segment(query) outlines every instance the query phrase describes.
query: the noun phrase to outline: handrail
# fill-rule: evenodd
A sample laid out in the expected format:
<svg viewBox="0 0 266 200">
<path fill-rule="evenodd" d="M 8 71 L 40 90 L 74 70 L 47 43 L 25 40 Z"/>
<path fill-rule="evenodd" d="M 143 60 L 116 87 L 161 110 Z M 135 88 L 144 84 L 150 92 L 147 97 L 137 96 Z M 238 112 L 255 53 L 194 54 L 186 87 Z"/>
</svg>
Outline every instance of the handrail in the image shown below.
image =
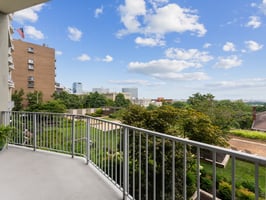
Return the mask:
<svg viewBox="0 0 266 200">
<path fill-rule="evenodd" d="M 217 189 L 216 182 L 217 172 L 216 159 L 219 154 L 225 154 L 230 156 L 232 160 L 232 199 L 234 199 L 236 194 L 236 173 L 235 164 L 236 160 L 244 160 L 254 164 L 255 168 L 254 174 L 255 194 L 255 199 L 259 199 L 259 181 L 260 167 L 266 167 L 266 158 L 204 143 L 131 126 L 119 123 L 88 116 L 67 114 L 24 112 L 9 111 L 7 112 L 1 112 L 2 123 L 11 125 L 15 129 L 14 133 L 10 136 L 9 143 L 31 147 L 35 150 L 42 149 L 70 154 L 72 157 L 77 156 L 85 156 L 87 164 L 92 164 L 123 192 L 124 199 L 130 198 L 135 199 L 187 199 L 191 192 L 190 190 L 195 186 L 188 186 L 187 176 L 193 172 L 196 180 L 196 193 L 197 199 L 200 199 L 201 184 L 200 179 L 201 158 L 206 150 L 211 155 L 212 169 L 212 194 L 214 199 L 217 194 Z M 182 170 L 181 176 L 179 170 Z M 191 167 L 194 162 L 195 166 Z"/>
</svg>

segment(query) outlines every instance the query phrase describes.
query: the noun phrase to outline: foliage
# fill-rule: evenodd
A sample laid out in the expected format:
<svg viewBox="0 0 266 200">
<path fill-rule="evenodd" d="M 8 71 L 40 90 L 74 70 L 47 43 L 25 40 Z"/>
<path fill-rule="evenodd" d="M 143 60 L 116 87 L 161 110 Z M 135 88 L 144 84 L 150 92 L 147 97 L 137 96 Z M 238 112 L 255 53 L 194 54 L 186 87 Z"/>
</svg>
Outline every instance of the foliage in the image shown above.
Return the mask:
<svg viewBox="0 0 266 200">
<path fill-rule="evenodd" d="M 46 103 L 42 104 L 41 109 L 41 110 L 46 112 L 61 113 L 65 113 L 66 109 L 66 107 L 63 103 L 62 101 L 58 100 L 54 100 L 50 101 Z"/>
<path fill-rule="evenodd" d="M 12 100 L 14 103 L 13 111 L 19 111 L 23 110 L 23 103 L 22 105 L 23 99 L 24 91 L 25 90 L 21 89 L 19 91 L 17 90 L 16 89 L 12 95 Z"/>
<path fill-rule="evenodd" d="M 219 198 L 220 198 L 224 200 L 231 200 L 232 196 L 232 186 L 228 183 L 224 181 L 223 180 L 220 184 L 219 182 L 218 194 Z"/>
<path fill-rule="evenodd" d="M 214 96 L 211 94 L 204 94 L 196 93 L 191 96 L 187 101 L 188 105 L 192 108 L 209 116 L 213 124 L 220 127 L 222 130 L 227 131 L 231 128 L 250 128 L 252 123 L 252 114 L 251 116 L 252 107 L 240 100 L 236 101 L 224 100 L 219 100 L 221 101 L 214 100 Z"/>
<path fill-rule="evenodd" d="M 114 105 L 117 107 L 127 107 L 131 104 L 130 100 L 126 99 L 125 100 L 124 94 L 120 93 L 118 94 L 117 94 L 115 98 Z"/>
<path fill-rule="evenodd" d="M 0 150 L 1 150 L 7 141 L 9 134 L 12 132 L 13 128 L 9 126 L 1 125 L 0 126 Z"/>
<path fill-rule="evenodd" d="M 82 108 L 83 106 L 83 102 L 82 104 L 83 99 L 82 96 L 74 95 L 76 94 L 71 94 L 65 91 L 63 91 L 58 93 L 56 92 L 51 96 L 56 100 L 60 100 L 65 105 L 67 109 L 73 109 Z"/>
<path fill-rule="evenodd" d="M 30 111 L 37 111 L 41 109 L 41 107 L 43 100 L 43 96 L 42 92 L 38 91 L 33 91 L 35 92 L 31 92 L 26 95 L 27 97 L 28 106 L 27 110 Z"/>
<path fill-rule="evenodd" d="M 253 139 L 257 139 L 266 141 L 266 133 L 264 132 L 249 130 L 233 129 L 231 131 L 230 129 L 230 134 L 237 136 L 240 136 L 246 138 Z"/>
<path fill-rule="evenodd" d="M 239 199 L 244 200 L 254 200 L 255 198 L 255 194 L 247 189 L 245 188 L 241 188 L 237 190 L 236 193 L 237 197 L 239 197 Z"/>
<path fill-rule="evenodd" d="M 262 104 L 264 105 L 256 106 L 256 112 L 262 112 L 266 111 L 266 103 Z"/>
<path fill-rule="evenodd" d="M 107 105 L 107 100 L 105 96 L 101 94 L 97 93 L 99 92 L 93 92 L 95 93 L 90 93 L 90 94 L 84 97 L 84 107 L 87 108 L 99 108 Z"/>
</svg>

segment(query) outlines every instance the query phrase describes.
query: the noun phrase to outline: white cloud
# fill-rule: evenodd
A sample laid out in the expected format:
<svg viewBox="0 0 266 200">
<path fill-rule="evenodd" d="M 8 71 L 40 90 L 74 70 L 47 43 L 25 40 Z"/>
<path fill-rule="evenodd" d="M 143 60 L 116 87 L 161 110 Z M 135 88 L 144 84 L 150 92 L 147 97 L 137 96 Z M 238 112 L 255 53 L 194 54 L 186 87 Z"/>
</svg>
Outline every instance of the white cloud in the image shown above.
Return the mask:
<svg viewBox="0 0 266 200">
<path fill-rule="evenodd" d="M 102 60 L 105 62 L 112 62 L 113 61 L 113 57 L 109 56 L 111 55 L 106 55 L 104 59 Z"/>
<path fill-rule="evenodd" d="M 223 81 L 211 83 L 206 85 L 208 87 L 213 87 L 217 89 L 219 88 L 226 89 L 231 89 L 244 88 L 261 87 L 266 87 L 266 79 L 264 78 L 255 78 L 253 79 L 243 79 L 231 81 Z"/>
<path fill-rule="evenodd" d="M 201 63 L 205 63 L 208 62 L 213 59 L 213 57 L 209 55 L 209 53 L 205 51 L 202 52 L 197 49 L 189 49 L 187 50 L 179 48 L 170 48 L 165 51 L 166 58 L 167 57 L 173 59 L 185 60 L 189 60 L 191 62 L 195 63 L 196 66 L 201 66 Z"/>
<path fill-rule="evenodd" d="M 145 34 L 145 36 L 150 35 L 155 35 L 158 37 L 164 37 L 165 34 L 172 32 L 181 33 L 189 31 L 190 32 L 195 33 L 199 36 L 203 36 L 207 32 L 203 24 L 198 23 L 199 17 L 195 13 L 195 11 L 189 9 L 183 8 L 176 4 L 169 4 L 159 7 L 157 6 L 163 3 L 167 3 L 169 1 L 151 1 L 152 5 L 157 4 L 147 11 L 146 9 L 146 5 L 144 0 L 133 0 L 135 1 L 126 0 L 125 5 L 121 5 L 119 10 L 121 17 L 121 21 L 124 25 L 125 29 L 120 30 L 117 34 L 118 37 L 128 34 L 135 33 Z"/>
<path fill-rule="evenodd" d="M 58 55 L 62 55 L 64 53 L 61 51 L 55 51 L 55 54 Z"/>
<path fill-rule="evenodd" d="M 137 85 L 148 86 L 163 85 L 166 83 L 162 82 L 152 82 L 145 80 L 131 79 L 133 80 L 128 79 L 130 80 L 110 80 L 109 82 L 113 84 L 124 85 Z"/>
<path fill-rule="evenodd" d="M 168 4 L 167 6 L 161 7 L 156 10 L 154 14 L 150 14 L 146 16 L 146 20 L 147 24 L 145 31 L 145 32 L 154 34 L 158 34 L 163 35 L 167 33 L 172 32 L 182 33 L 188 31 L 195 33 L 199 36 L 203 36 L 207 32 L 203 24 L 198 23 L 199 18 L 200 17 L 196 15 L 195 16 L 194 11 L 187 9 L 181 8 L 179 5 L 175 4 Z"/>
<path fill-rule="evenodd" d="M 138 16 L 142 16 L 146 14 L 145 0 L 133 0 L 135 1 L 129 0 L 125 0 L 125 5 L 121 5 L 119 8 L 120 13 L 122 22 L 126 28 L 125 30 L 122 30 L 118 32 L 118 36 L 123 36 L 124 34 L 137 32 L 141 31 L 139 29 L 141 25 L 137 18 Z"/>
<path fill-rule="evenodd" d="M 245 43 L 247 47 L 250 51 L 257 51 L 262 49 L 263 47 L 263 45 L 257 43 L 257 42 L 251 40 L 249 41 L 245 41 Z"/>
<path fill-rule="evenodd" d="M 172 72 L 168 73 L 164 73 L 160 74 L 158 73 L 157 75 L 157 73 L 153 75 L 155 77 L 160 79 L 175 80 L 188 80 L 186 81 L 195 80 L 199 80 L 197 81 L 204 80 L 208 80 L 209 78 L 206 74 L 202 72 L 186 73 L 177 73 Z"/>
<path fill-rule="evenodd" d="M 171 80 L 204 80 L 208 78 L 208 76 L 202 72 L 182 73 L 180 72 L 186 69 L 192 68 L 196 68 L 200 67 L 197 64 L 183 60 L 158 59 L 160 60 L 154 60 L 144 63 L 146 62 L 133 62 L 129 63 L 128 67 L 129 71 L 133 72 L 147 75 L 153 77 L 153 78 Z"/>
<path fill-rule="evenodd" d="M 223 46 L 223 50 L 228 52 L 229 51 L 234 52 L 232 51 L 236 51 L 235 46 L 232 42 L 225 42 L 227 43 Z"/>
<path fill-rule="evenodd" d="M 71 40 L 76 41 L 80 41 L 80 40 L 82 36 L 82 32 L 78 29 L 74 27 L 68 27 L 68 36 Z"/>
<path fill-rule="evenodd" d="M 266 15 L 266 0 L 263 0 L 261 4 L 258 6 L 262 12 Z"/>
<path fill-rule="evenodd" d="M 215 65 L 215 67 L 224 69 L 228 69 L 240 66 L 242 64 L 242 60 L 235 55 L 231 55 L 233 56 L 224 57 L 220 57 L 219 56 L 218 61 Z"/>
<path fill-rule="evenodd" d="M 147 75 L 161 73 L 175 72 L 179 72 L 185 69 L 192 67 L 196 67 L 194 63 L 191 63 L 186 61 L 174 60 L 164 59 L 160 59 L 158 60 L 154 60 L 147 62 L 130 62 L 128 68 L 131 71 L 144 74 L 149 74 Z"/>
<path fill-rule="evenodd" d="M 32 22 L 33 23 L 37 21 L 39 17 L 38 16 L 38 12 L 40 12 L 44 6 L 46 4 L 41 4 L 34 6 L 14 13 L 13 20 L 17 22 L 22 24 L 26 21 Z"/>
<path fill-rule="evenodd" d="M 94 13 L 94 17 L 96 18 L 100 17 L 98 16 L 101 15 L 103 12 L 103 6 L 101 6 L 101 7 L 96 9 Z"/>
<path fill-rule="evenodd" d="M 251 16 L 249 17 L 249 21 L 246 25 L 247 27 L 251 27 L 255 29 L 255 28 L 259 28 L 261 26 L 261 22 L 260 17 L 256 16 Z"/>
<path fill-rule="evenodd" d="M 36 27 L 30 26 L 25 26 L 24 29 L 25 37 L 30 37 L 32 39 L 39 40 L 44 39 L 44 37 L 43 33 L 35 28 Z"/>
<path fill-rule="evenodd" d="M 153 47 L 154 46 L 163 46 L 165 45 L 165 41 L 159 38 L 146 38 L 138 37 L 135 39 L 135 43 L 142 46 L 149 46 Z"/>
<path fill-rule="evenodd" d="M 203 48 L 208 48 L 212 46 L 210 43 L 205 43 L 203 46 Z"/>
<path fill-rule="evenodd" d="M 78 57 L 76 58 L 80 61 L 82 61 L 82 62 L 91 60 L 90 56 L 86 54 L 83 54 Z"/>
</svg>

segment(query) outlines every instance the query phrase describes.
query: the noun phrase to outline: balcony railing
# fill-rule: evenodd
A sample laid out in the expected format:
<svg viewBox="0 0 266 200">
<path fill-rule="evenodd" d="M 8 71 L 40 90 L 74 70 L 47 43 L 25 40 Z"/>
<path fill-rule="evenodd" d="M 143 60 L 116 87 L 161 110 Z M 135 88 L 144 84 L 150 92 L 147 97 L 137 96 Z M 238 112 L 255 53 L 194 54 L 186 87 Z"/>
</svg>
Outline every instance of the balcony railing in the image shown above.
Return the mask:
<svg viewBox="0 0 266 200">
<path fill-rule="evenodd" d="M 237 190 L 239 175 L 238 166 L 247 163 L 254 168 L 247 173 L 252 173 L 254 190 L 253 199 L 265 199 L 266 171 L 266 158 L 215 146 L 189 140 L 126 125 L 87 116 L 80 115 L 41 113 L 19 112 L 2 112 L 3 123 L 11 125 L 14 129 L 13 134 L 10 136 L 9 143 L 17 145 L 21 145 L 33 148 L 59 152 L 69 154 L 73 157 L 76 156 L 84 156 L 88 164 L 93 165 L 123 192 L 124 199 L 190 199 L 194 195 L 194 199 L 201 199 L 203 183 L 201 178 L 202 174 L 202 164 L 209 166 L 210 173 L 209 180 L 211 187 L 210 198 L 215 200 L 219 192 L 218 183 L 219 178 L 217 171 L 220 170 L 216 161 L 221 154 L 230 156 L 230 175 L 227 181 L 230 183 L 230 191 L 231 199 L 241 199 L 236 197 L 238 192 Z M 206 155 L 210 155 L 209 159 L 206 159 Z"/>
</svg>

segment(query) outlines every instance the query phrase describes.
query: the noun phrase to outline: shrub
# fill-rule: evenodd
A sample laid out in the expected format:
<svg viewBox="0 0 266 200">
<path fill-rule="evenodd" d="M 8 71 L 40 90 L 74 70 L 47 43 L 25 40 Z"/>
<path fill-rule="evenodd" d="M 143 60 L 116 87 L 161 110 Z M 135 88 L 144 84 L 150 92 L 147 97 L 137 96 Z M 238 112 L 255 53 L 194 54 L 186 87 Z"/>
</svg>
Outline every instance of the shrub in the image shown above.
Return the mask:
<svg viewBox="0 0 266 200">
<path fill-rule="evenodd" d="M 242 187 L 240 188 L 236 191 L 236 195 L 239 199 L 244 200 L 254 200 L 255 198 L 255 194 L 247 189 Z"/>
<path fill-rule="evenodd" d="M 10 126 L 8 126 L 0 125 L 0 151 L 6 143 L 9 135 L 11 133 L 12 129 Z"/>
<path fill-rule="evenodd" d="M 231 200 L 232 191 L 231 190 L 231 185 L 228 183 L 224 181 L 223 181 L 219 183 L 218 193 L 218 197 L 224 200 Z"/>
</svg>

